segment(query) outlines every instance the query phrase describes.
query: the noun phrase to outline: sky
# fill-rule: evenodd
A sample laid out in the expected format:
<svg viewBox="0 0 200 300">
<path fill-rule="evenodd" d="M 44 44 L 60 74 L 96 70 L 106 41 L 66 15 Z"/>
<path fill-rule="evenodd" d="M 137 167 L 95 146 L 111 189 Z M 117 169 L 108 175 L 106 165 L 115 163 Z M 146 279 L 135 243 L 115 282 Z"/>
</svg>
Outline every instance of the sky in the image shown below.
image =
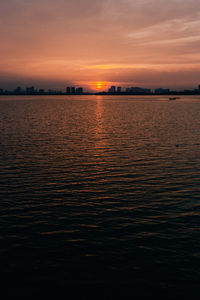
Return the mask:
<svg viewBox="0 0 200 300">
<path fill-rule="evenodd" d="M 89 90 L 97 87 L 99 82 L 104 82 L 102 88 L 110 85 L 151 87 L 169 87 L 177 89 L 188 88 L 193 88 L 200 84 L 200 0 L 72 0 L 0 0 L 0 87 L 11 88 L 18 85 L 25 86 L 33 84 L 40 88 L 63 88 L 68 85 L 77 85 L 82 86 Z"/>
</svg>

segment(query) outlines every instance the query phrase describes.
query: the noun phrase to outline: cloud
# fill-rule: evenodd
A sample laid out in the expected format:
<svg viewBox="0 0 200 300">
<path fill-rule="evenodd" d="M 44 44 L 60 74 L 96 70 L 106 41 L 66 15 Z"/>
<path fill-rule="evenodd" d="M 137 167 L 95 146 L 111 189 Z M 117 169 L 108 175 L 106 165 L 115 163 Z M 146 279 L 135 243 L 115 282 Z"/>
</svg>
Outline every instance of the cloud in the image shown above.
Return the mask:
<svg viewBox="0 0 200 300">
<path fill-rule="evenodd" d="M 161 77 L 157 70 L 164 74 L 166 69 L 172 72 L 178 66 L 188 75 L 188 79 L 191 83 L 191 75 L 195 83 L 196 72 L 190 72 L 199 61 L 200 31 L 199 11 L 200 0 L 105 0 L 56 0 L 9 0 L 0 2 L 0 54 L 1 58 L 0 65 L 0 74 L 9 74 L 15 76 L 37 78 L 41 80 L 51 80 L 55 77 L 55 81 L 79 80 L 83 78 L 91 80 L 105 80 L 105 78 L 115 78 L 118 69 L 117 76 L 118 80 L 125 78 L 130 73 L 126 70 L 138 69 L 145 78 L 147 69 L 155 70 L 155 75 L 159 84 Z M 177 81 L 181 75 L 177 73 Z"/>
</svg>

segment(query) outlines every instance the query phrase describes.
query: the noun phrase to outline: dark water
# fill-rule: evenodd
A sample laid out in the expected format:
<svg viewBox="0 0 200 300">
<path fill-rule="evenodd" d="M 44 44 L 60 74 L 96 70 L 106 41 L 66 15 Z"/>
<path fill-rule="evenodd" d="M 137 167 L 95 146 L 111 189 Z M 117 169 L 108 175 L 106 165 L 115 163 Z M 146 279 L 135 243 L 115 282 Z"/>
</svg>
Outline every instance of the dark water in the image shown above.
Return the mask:
<svg viewBox="0 0 200 300">
<path fill-rule="evenodd" d="M 197 299 L 200 280 L 200 238 L 199 234 L 200 212 L 200 97 L 183 97 L 179 100 L 169 102 L 168 97 L 101 96 L 43 97 L 0 97 L 0 242 L 0 265 L 1 283 L 5 286 L 10 285 L 6 295 L 36 295 L 42 290 L 46 293 L 65 292 L 69 299 L 76 299 L 78 291 L 82 293 L 81 299 L 116 299 L 117 297 L 134 299 L 135 295 L 146 296 L 159 296 L 159 299 L 184 298 Z"/>
</svg>

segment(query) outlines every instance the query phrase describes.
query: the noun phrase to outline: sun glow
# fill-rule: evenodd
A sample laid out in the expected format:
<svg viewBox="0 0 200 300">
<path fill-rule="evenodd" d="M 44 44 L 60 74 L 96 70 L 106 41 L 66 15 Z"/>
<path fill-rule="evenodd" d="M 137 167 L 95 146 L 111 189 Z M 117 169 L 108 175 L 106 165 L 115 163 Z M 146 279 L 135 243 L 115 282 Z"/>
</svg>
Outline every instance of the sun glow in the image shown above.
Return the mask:
<svg viewBox="0 0 200 300">
<path fill-rule="evenodd" d="M 92 85 L 95 89 L 100 90 L 101 90 L 107 86 L 107 82 L 99 81 L 97 82 L 93 82 Z"/>
</svg>

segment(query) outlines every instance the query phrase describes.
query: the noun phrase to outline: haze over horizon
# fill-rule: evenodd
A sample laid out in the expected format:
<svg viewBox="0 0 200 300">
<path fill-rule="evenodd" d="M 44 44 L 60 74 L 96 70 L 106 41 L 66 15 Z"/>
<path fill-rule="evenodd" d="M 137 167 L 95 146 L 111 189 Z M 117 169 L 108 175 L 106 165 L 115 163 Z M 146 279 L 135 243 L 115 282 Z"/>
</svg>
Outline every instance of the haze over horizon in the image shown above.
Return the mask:
<svg viewBox="0 0 200 300">
<path fill-rule="evenodd" d="M 14 87 L 19 84 L 24 85 L 34 84 L 40 87 L 62 88 L 69 84 L 81 85 L 89 89 L 95 88 L 95 82 L 115 83 L 124 87 L 130 85 L 152 87 L 193 88 L 200 83 L 200 63 L 199 59 L 200 37 L 200 0 L 194 0 L 133 0 L 76 0 L 72 1 L 66 0 L 34 0 L 8 0 L 0 3 L 0 36 L 1 40 L 0 51 L 0 87 Z"/>
</svg>

